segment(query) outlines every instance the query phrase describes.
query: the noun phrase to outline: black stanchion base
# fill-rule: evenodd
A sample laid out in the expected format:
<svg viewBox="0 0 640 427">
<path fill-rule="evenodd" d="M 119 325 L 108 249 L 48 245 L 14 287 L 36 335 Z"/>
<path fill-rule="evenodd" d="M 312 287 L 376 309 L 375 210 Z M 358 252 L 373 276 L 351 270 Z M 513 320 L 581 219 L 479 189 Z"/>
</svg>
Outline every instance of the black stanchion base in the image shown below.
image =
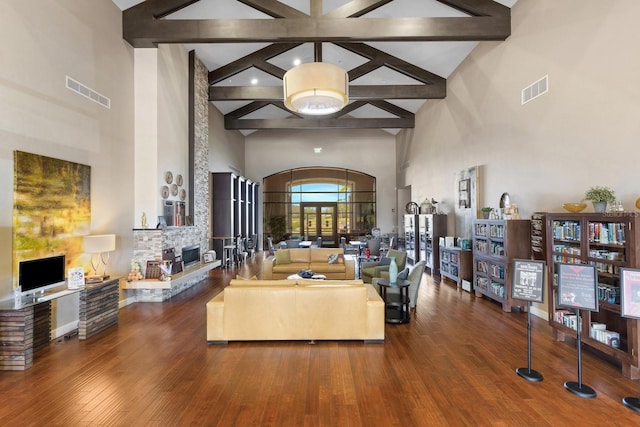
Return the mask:
<svg viewBox="0 0 640 427">
<path fill-rule="evenodd" d="M 580 397 L 585 398 L 592 398 L 596 397 L 596 392 L 592 388 L 588 386 L 583 384 L 581 385 L 577 382 L 565 382 L 564 385 L 565 389 Z"/>
<path fill-rule="evenodd" d="M 538 382 L 543 380 L 543 376 L 538 372 L 534 370 L 530 370 L 529 368 L 517 368 L 516 371 L 517 374 L 528 381 L 533 382 Z"/>
<path fill-rule="evenodd" d="M 626 397 L 622 399 L 623 404 L 629 408 L 639 413 L 640 413 L 640 398 L 632 397 Z"/>
</svg>

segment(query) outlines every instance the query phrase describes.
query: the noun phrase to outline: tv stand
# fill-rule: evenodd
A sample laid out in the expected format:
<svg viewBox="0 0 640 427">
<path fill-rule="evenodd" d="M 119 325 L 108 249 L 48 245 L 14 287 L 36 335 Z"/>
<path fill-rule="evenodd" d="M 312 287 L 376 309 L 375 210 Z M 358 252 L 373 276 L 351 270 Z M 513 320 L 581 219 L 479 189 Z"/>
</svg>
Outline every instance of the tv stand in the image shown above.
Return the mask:
<svg viewBox="0 0 640 427">
<path fill-rule="evenodd" d="M 58 298 L 76 293 L 80 294 L 79 326 L 78 331 L 79 339 L 84 339 L 104 329 L 117 323 L 119 304 L 119 277 L 98 284 L 88 285 L 84 288 L 76 289 L 69 289 L 63 286 L 45 291 L 44 296 L 39 292 L 34 295 L 29 295 L 18 303 L 13 299 L 0 301 L 0 370 L 25 370 L 32 367 L 34 353 L 48 345 L 51 341 L 51 301 Z"/>
</svg>

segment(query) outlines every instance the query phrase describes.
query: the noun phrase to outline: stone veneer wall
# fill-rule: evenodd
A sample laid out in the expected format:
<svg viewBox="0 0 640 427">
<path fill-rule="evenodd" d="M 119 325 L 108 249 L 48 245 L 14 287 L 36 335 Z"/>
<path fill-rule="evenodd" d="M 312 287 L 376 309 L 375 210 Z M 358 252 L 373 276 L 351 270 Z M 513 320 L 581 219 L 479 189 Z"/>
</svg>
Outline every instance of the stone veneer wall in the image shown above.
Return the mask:
<svg viewBox="0 0 640 427">
<path fill-rule="evenodd" d="M 139 262 L 144 270 L 145 260 L 162 259 L 162 249 L 169 248 L 175 248 L 176 255 L 181 254 L 182 247 L 200 244 L 201 255 L 209 249 L 209 171 L 208 160 L 209 156 L 208 129 L 208 71 L 202 62 L 194 54 L 194 116 L 189 119 L 194 121 L 194 139 L 193 143 L 194 159 L 190 172 L 193 176 L 193 201 L 194 211 L 190 213 L 194 221 L 194 226 L 170 227 L 164 230 L 154 229 L 134 229 L 133 259 Z M 133 290 L 137 301 L 146 302 L 159 302 L 167 299 L 194 285 L 207 277 L 207 269 L 201 274 L 191 276 L 188 281 L 183 281 L 178 285 L 170 289 L 141 289 Z"/>
</svg>

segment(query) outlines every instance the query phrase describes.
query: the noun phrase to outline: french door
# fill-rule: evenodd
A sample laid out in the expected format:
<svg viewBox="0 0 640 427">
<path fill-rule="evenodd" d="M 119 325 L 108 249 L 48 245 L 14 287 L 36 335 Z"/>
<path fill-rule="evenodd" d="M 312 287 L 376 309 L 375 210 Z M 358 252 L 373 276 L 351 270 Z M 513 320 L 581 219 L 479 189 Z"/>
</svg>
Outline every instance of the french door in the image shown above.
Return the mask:
<svg viewBox="0 0 640 427">
<path fill-rule="evenodd" d="M 302 234 L 309 240 L 315 243 L 318 237 L 322 237 L 322 246 L 327 247 L 337 247 L 338 242 L 337 235 L 337 203 L 302 203 L 301 206 L 303 214 L 302 229 Z"/>
</svg>

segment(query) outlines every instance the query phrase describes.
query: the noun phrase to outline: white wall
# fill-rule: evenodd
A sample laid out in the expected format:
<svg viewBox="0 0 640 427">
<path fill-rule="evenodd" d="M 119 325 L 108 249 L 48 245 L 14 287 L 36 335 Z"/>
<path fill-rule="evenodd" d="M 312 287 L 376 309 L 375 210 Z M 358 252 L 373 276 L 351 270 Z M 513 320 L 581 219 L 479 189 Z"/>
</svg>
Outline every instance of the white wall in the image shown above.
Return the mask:
<svg viewBox="0 0 640 427">
<path fill-rule="evenodd" d="M 637 41 L 640 37 L 636 19 L 640 11 L 640 2 L 629 0 L 602 1 L 594 0 L 519 0 L 512 10 L 512 35 L 504 42 L 482 42 L 449 78 L 446 99 L 428 102 L 417 114 L 415 130 L 401 132 L 398 136 L 398 167 L 409 161 L 406 169 L 400 170 L 398 186 L 412 185 L 412 192 L 432 194 L 436 199 L 454 200 L 454 172 L 476 165 L 482 165 L 481 204 L 497 207 L 501 193 L 507 191 L 525 217 L 536 211 L 562 211 L 561 203 L 580 200 L 588 188 L 595 185 L 607 185 L 613 188 L 628 210 L 635 211 L 634 203 L 640 194 L 636 180 L 636 165 L 640 149 L 640 88 L 637 77 L 640 70 L 640 57 Z M 525 105 L 520 105 L 520 90 L 548 73 L 550 92 Z"/>
<path fill-rule="evenodd" d="M 209 168 L 211 172 L 233 172 L 240 175 L 245 175 L 245 149 L 244 136 L 238 131 L 228 131 L 224 129 L 224 116 L 210 103 L 209 108 Z"/>
<path fill-rule="evenodd" d="M 133 50 L 122 40 L 120 11 L 111 0 L 49 0 L 7 0 L 0 3 L 0 38 L 5 41 L 0 59 L 0 179 L 0 237 L 2 252 L 0 259 L 0 299 L 12 296 L 11 246 L 13 194 L 13 150 L 20 150 L 89 165 L 92 169 L 92 233 L 116 233 L 118 250 L 112 256 L 112 272 L 121 272 L 128 266 L 131 241 L 133 190 Z M 77 296 L 59 299 L 55 312 L 54 327 L 60 331 L 73 326 L 78 314 Z M 111 99 L 111 109 L 107 109 L 65 88 L 66 74 Z"/>
<path fill-rule="evenodd" d="M 383 233 L 391 232 L 394 226 L 396 197 L 395 178 L 395 137 L 384 131 L 373 130 L 323 130 L 319 131 L 306 130 L 302 131 L 259 131 L 246 136 L 246 176 L 261 185 L 263 178 L 280 171 L 298 167 L 317 166 L 339 167 L 360 171 L 376 177 L 377 191 L 377 224 Z M 313 147 L 322 147 L 322 154 L 314 154 Z"/>
</svg>

